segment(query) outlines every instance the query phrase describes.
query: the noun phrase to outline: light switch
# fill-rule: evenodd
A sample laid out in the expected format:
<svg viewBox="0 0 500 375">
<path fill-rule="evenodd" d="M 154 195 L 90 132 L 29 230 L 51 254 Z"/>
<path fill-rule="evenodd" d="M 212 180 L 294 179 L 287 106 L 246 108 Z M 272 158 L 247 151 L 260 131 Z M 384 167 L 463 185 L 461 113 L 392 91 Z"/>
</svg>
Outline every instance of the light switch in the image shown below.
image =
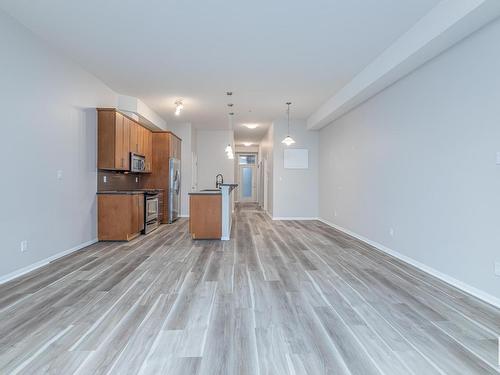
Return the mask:
<svg viewBox="0 0 500 375">
<path fill-rule="evenodd" d="M 62 180 L 63 176 L 63 171 L 61 170 L 57 170 L 57 178 L 58 180 Z"/>
<path fill-rule="evenodd" d="M 500 152 L 499 150 L 496 154 L 496 164 L 499 165 L 500 165 Z"/>
</svg>

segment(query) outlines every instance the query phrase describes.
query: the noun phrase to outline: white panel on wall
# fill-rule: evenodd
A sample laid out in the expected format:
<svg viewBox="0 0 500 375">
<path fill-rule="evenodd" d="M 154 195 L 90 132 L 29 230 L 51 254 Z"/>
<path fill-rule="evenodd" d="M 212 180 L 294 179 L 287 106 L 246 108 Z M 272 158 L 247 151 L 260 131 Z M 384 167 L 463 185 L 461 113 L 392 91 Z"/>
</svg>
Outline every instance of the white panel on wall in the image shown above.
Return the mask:
<svg viewBox="0 0 500 375">
<path fill-rule="evenodd" d="M 284 149 L 284 168 L 289 169 L 308 169 L 308 149 Z"/>
</svg>

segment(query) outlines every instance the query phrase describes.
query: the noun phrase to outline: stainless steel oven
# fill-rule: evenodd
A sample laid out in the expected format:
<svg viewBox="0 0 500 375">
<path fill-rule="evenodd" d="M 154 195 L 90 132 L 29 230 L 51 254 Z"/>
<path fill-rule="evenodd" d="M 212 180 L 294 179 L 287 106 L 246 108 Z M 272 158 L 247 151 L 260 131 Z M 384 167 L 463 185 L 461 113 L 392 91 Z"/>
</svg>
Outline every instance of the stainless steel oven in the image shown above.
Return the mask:
<svg viewBox="0 0 500 375">
<path fill-rule="evenodd" d="M 147 192 L 144 194 L 145 198 L 145 226 L 144 232 L 145 234 L 149 233 L 154 230 L 159 226 L 159 198 L 157 193 Z"/>
<path fill-rule="evenodd" d="M 140 173 L 145 172 L 145 156 L 134 153 L 130 153 L 130 172 Z"/>
</svg>

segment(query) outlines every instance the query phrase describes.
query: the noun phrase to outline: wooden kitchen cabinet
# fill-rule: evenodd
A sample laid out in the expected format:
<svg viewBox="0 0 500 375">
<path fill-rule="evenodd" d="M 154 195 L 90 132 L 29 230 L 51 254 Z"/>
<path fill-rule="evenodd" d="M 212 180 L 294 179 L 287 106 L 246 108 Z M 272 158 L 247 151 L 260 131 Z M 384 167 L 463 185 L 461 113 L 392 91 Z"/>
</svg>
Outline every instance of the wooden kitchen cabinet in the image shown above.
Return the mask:
<svg viewBox="0 0 500 375">
<path fill-rule="evenodd" d="M 221 239 L 222 231 L 222 194 L 193 194 L 189 196 L 190 200 L 189 229 L 193 239 Z"/>
<path fill-rule="evenodd" d="M 146 172 L 150 173 L 152 170 L 152 147 L 153 149 L 152 140 L 152 133 L 150 130 L 146 129 L 145 128 L 143 144 L 145 160 L 145 164 Z"/>
<path fill-rule="evenodd" d="M 152 173 L 143 176 L 143 183 L 145 188 L 157 189 L 161 189 L 165 191 L 165 193 L 161 208 L 162 214 L 159 216 L 161 223 L 168 223 L 169 210 L 168 209 L 169 173 L 169 158 L 174 157 L 181 159 L 181 139 L 174 134 L 168 131 L 162 131 L 160 132 L 153 132 L 150 134 L 151 138 L 147 143 L 152 145 L 146 148 L 147 151 L 151 150 L 151 155 L 150 172 Z"/>
<path fill-rule="evenodd" d="M 152 132 L 149 130 L 134 122 L 129 120 L 131 124 L 130 125 L 130 152 L 136 153 L 145 157 L 145 162 L 146 172 L 151 172 L 152 168 Z"/>
<path fill-rule="evenodd" d="M 98 194 L 98 239 L 101 241 L 128 241 L 138 236 L 144 228 L 144 194 L 140 193 L 130 194 L 115 194 L 117 193 L 107 194 Z"/>
<path fill-rule="evenodd" d="M 113 110 L 98 110 L 98 169 L 121 170 L 130 170 L 129 148 L 130 138 L 130 125 L 128 121 L 125 121 L 125 117 L 120 113 Z"/>
<path fill-rule="evenodd" d="M 181 158 L 181 139 L 176 136 L 172 134 L 170 138 L 170 157 L 172 157 L 180 160 Z"/>
<path fill-rule="evenodd" d="M 130 167 L 130 153 L 136 153 L 145 157 L 145 172 L 152 172 L 153 147 L 152 143 L 152 132 L 134 120 L 119 112 L 113 108 L 103 108 L 98 110 L 98 169 L 107 170 L 129 171 Z"/>
<path fill-rule="evenodd" d="M 138 134 L 140 130 L 141 126 L 134 122 L 128 119 L 127 120 L 131 122 L 130 127 L 130 152 L 136 153 L 139 154 L 139 147 Z"/>
</svg>

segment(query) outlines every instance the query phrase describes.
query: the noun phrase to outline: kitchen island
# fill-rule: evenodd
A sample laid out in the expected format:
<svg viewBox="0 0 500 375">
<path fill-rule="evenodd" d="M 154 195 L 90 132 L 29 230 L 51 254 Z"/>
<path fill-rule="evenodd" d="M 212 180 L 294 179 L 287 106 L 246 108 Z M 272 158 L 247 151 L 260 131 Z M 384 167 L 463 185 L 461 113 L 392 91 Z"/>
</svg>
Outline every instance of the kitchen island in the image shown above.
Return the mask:
<svg viewBox="0 0 500 375">
<path fill-rule="evenodd" d="M 232 191 L 239 185 L 235 184 L 220 184 L 220 189 L 207 189 L 189 193 L 190 197 L 190 212 L 189 229 L 193 239 L 210 239 L 229 240 L 230 238 L 232 220 L 233 206 Z"/>
</svg>

